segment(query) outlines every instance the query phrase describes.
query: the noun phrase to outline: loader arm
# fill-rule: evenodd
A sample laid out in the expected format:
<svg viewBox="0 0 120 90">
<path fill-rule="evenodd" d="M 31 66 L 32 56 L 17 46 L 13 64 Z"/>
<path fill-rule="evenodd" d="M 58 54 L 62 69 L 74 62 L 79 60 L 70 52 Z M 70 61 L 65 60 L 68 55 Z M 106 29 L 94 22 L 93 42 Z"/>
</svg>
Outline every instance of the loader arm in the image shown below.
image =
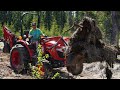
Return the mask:
<svg viewBox="0 0 120 90">
<path fill-rule="evenodd" d="M 11 48 L 15 45 L 16 41 L 16 37 L 7 27 L 3 25 L 3 33 L 4 41 L 9 44 L 10 48 Z"/>
</svg>

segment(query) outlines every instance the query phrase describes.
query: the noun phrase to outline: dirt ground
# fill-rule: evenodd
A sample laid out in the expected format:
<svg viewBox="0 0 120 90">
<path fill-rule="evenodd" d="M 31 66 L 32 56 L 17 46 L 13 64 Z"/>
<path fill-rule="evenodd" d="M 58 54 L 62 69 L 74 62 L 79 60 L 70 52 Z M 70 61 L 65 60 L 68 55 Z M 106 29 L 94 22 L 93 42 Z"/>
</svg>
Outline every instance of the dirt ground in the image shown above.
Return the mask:
<svg viewBox="0 0 120 90">
<path fill-rule="evenodd" d="M 105 62 L 102 63 L 98 62 L 94 62 L 92 63 L 84 63 L 84 66 L 83 71 L 80 75 L 74 76 L 71 74 L 67 72 L 66 67 L 59 68 L 56 70 L 59 70 L 64 73 L 64 77 L 65 75 L 73 78 L 74 79 L 106 79 L 105 72 Z M 25 74 L 24 75 L 20 74 L 15 74 L 11 68 L 9 60 L 10 59 L 10 55 L 2 52 L 2 49 L 3 45 L 0 41 L 0 79 L 32 79 L 34 78 L 29 75 Z M 115 67 L 111 69 L 113 74 L 112 79 L 120 79 L 120 65 L 119 63 L 115 63 L 114 66 Z M 70 78 L 65 78 L 68 79 Z"/>
</svg>

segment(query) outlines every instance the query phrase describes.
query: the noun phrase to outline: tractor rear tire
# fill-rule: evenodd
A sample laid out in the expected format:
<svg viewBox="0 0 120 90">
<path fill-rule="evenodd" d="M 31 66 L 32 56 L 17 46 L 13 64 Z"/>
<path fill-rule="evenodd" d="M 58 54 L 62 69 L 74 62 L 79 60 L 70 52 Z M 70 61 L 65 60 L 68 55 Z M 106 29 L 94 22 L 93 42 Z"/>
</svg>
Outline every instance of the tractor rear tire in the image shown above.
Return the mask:
<svg viewBox="0 0 120 90">
<path fill-rule="evenodd" d="M 4 53 L 10 53 L 10 45 L 4 41 L 4 45 L 3 50 Z"/>
<path fill-rule="evenodd" d="M 26 69 L 28 65 L 28 60 L 29 62 L 28 58 L 29 59 L 28 55 L 29 56 L 27 51 L 24 46 L 23 46 L 19 44 L 16 45 L 11 49 L 10 54 L 10 64 L 12 68 L 14 71 L 14 72 L 19 73 L 20 73 Z"/>
</svg>

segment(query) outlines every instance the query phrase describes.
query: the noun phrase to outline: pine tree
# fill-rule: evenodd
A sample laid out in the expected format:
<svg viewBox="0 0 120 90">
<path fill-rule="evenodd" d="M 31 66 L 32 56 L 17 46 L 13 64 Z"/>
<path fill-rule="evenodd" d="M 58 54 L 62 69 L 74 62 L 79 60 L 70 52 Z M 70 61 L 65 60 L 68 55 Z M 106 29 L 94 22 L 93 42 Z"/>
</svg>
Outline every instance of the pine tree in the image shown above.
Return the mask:
<svg viewBox="0 0 120 90">
<path fill-rule="evenodd" d="M 46 29 L 50 30 L 52 21 L 52 11 L 46 11 L 45 14 L 44 24 Z"/>
<path fill-rule="evenodd" d="M 68 21 L 67 24 L 68 22 L 70 27 L 71 26 L 73 25 L 73 18 L 72 11 L 68 11 Z"/>
<path fill-rule="evenodd" d="M 112 22 L 113 26 L 112 31 L 112 37 L 111 44 L 113 44 L 117 46 L 118 44 L 118 37 L 119 39 L 118 34 L 118 26 L 117 17 L 118 17 L 117 13 L 118 15 L 117 11 L 111 11 Z"/>
</svg>

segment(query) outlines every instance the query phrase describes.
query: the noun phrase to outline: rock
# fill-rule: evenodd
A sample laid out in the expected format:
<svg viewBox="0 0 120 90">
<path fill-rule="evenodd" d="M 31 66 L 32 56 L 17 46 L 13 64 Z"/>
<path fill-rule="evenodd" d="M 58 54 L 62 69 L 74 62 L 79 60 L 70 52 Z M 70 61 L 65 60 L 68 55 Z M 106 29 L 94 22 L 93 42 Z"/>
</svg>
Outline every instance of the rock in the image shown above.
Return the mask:
<svg viewBox="0 0 120 90">
<path fill-rule="evenodd" d="M 2 42 L 0 42 L 0 51 L 2 51 L 4 46 L 4 43 Z"/>
<path fill-rule="evenodd" d="M 0 58 L 0 62 L 3 62 L 3 58 Z"/>
<path fill-rule="evenodd" d="M 115 64 L 117 65 L 114 65 L 114 70 L 120 70 L 120 65 L 119 64 Z"/>
</svg>

